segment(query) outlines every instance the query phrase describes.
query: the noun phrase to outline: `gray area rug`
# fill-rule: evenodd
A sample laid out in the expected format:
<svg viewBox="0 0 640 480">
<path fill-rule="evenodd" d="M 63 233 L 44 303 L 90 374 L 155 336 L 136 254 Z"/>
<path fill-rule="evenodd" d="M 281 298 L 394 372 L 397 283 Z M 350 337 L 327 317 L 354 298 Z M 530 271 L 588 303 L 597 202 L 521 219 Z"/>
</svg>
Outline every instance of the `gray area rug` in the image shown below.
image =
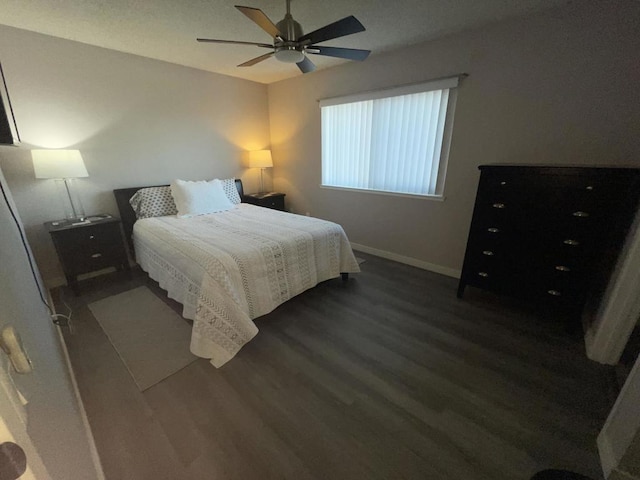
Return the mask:
<svg viewBox="0 0 640 480">
<path fill-rule="evenodd" d="M 142 286 L 135 289 L 94 302 L 88 305 L 94 316 L 101 326 L 132 376 L 139 389 L 143 391 L 183 368 L 198 358 L 189 351 L 191 328 L 183 319 L 146 287 Z"/>
</svg>

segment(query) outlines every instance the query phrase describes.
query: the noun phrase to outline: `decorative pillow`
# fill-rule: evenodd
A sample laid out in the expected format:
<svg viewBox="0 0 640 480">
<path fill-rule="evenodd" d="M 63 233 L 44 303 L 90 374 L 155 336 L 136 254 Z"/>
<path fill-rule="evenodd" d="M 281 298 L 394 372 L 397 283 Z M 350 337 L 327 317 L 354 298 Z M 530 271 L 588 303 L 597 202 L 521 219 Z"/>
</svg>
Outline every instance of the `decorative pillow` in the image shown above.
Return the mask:
<svg viewBox="0 0 640 480">
<path fill-rule="evenodd" d="M 211 213 L 228 210 L 234 207 L 234 206 L 225 194 L 221 181 L 217 179 L 210 181 L 185 181 L 177 179 L 171 185 L 171 190 L 178 212 L 177 216 L 182 218 Z"/>
<path fill-rule="evenodd" d="M 234 204 L 238 204 L 241 203 L 241 199 L 235 184 L 235 178 L 221 180 L 224 191 L 229 200 Z"/>
<path fill-rule="evenodd" d="M 177 215 L 177 210 L 176 205 L 172 196 L 170 188 L 166 185 L 161 187 L 152 187 L 140 189 L 133 195 L 129 201 L 138 219 L 162 216 Z"/>
</svg>

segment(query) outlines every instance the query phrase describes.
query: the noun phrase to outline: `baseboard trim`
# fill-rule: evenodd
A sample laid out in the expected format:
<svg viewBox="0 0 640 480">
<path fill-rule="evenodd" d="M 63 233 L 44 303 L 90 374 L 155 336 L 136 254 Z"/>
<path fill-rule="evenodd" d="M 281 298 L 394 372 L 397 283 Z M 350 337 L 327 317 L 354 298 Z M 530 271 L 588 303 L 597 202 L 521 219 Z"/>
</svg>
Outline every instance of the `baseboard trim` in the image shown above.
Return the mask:
<svg viewBox="0 0 640 480">
<path fill-rule="evenodd" d="M 608 437 L 605 432 L 601 431 L 597 438 L 597 444 L 601 466 L 606 477 L 608 477 L 613 470 L 616 466 L 618 462 L 612 448 Z"/>
<path fill-rule="evenodd" d="M 79 389 L 74 369 L 72 365 L 65 339 L 60 325 L 55 325 L 55 329 L 58 336 L 59 343 L 68 371 L 74 395 L 76 399 L 79 412 L 84 428 L 84 432 L 86 436 L 87 444 L 95 470 L 97 480 L 106 480 L 102 465 L 93 434 Z M 51 296 L 51 292 L 47 290 L 47 300 L 53 311 L 57 313 L 55 309 L 55 304 Z"/>
<path fill-rule="evenodd" d="M 420 260 L 414 258 L 383 250 L 351 242 L 351 245 L 354 250 L 380 257 L 426 270 L 454 278 L 459 279 L 462 271 Z"/>
</svg>

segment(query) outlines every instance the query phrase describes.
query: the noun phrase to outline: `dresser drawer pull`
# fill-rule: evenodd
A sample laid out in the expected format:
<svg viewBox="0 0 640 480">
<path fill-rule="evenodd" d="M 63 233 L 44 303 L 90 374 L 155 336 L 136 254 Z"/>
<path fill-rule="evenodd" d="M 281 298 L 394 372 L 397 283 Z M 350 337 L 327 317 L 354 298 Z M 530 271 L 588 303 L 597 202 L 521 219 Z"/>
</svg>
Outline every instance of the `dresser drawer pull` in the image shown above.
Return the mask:
<svg viewBox="0 0 640 480">
<path fill-rule="evenodd" d="M 561 296 L 561 292 L 556 290 L 548 290 L 547 293 L 553 296 Z"/>
<path fill-rule="evenodd" d="M 562 265 L 558 265 L 554 267 L 557 271 L 568 272 L 572 270 L 568 267 Z"/>
<path fill-rule="evenodd" d="M 102 257 L 102 254 L 100 253 L 94 253 L 96 254 L 92 254 L 91 257 L 94 258 L 98 258 Z"/>
<path fill-rule="evenodd" d="M 89 238 L 90 239 L 94 239 L 95 238 L 94 235 L 90 235 Z"/>
<path fill-rule="evenodd" d="M 587 188 L 585 189 L 590 191 L 594 189 L 594 187 L 590 185 L 586 187 Z"/>
<path fill-rule="evenodd" d="M 570 246 L 576 246 L 580 244 L 581 243 L 575 240 L 569 239 L 565 239 L 563 243 Z"/>
<path fill-rule="evenodd" d="M 478 275 L 481 277 L 485 278 L 489 276 L 490 275 L 486 272 L 478 272 Z"/>
<path fill-rule="evenodd" d="M 494 207 L 492 208 L 503 209 L 505 208 L 505 204 L 501 203 L 494 203 L 492 206 Z"/>
<path fill-rule="evenodd" d="M 576 211 L 575 213 L 574 211 L 572 215 L 576 217 L 588 217 L 589 215 L 589 213 L 581 211 Z"/>
<path fill-rule="evenodd" d="M 508 183 L 505 181 L 501 181 L 500 184 L 502 186 L 506 185 Z"/>
<path fill-rule="evenodd" d="M 485 250 L 481 253 L 484 255 L 489 256 L 493 256 L 494 254 L 494 252 L 489 250 Z"/>
<path fill-rule="evenodd" d="M 496 233 L 500 232 L 499 228 L 491 227 L 487 229 L 487 231 L 492 233 Z"/>
</svg>

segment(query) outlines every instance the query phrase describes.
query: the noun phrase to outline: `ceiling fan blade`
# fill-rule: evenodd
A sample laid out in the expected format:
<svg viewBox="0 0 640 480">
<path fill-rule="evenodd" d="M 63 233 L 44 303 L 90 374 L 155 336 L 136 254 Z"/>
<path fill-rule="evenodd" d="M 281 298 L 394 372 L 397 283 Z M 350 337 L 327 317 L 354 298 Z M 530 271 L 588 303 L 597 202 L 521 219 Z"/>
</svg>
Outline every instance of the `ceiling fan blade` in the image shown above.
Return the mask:
<svg viewBox="0 0 640 480">
<path fill-rule="evenodd" d="M 240 6 L 236 5 L 235 7 L 269 34 L 273 37 L 282 37 L 282 35 L 274 23 L 259 9 L 250 7 Z"/>
<path fill-rule="evenodd" d="M 198 42 L 209 43 L 236 44 L 243 45 L 251 45 L 266 48 L 273 48 L 273 45 L 270 44 L 251 42 L 238 41 L 228 40 L 210 39 L 206 38 L 198 38 L 196 39 Z"/>
<path fill-rule="evenodd" d="M 247 67 L 252 66 L 260 62 L 269 58 L 274 55 L 274 52 L 269 52 L 269 53 L 259 56 L 243 63 L 237 66 L 240 67 Z"/>
<path fill-rule="evenodd" d="M 365 30 L 365 27 L 353 16 L 349 16 L 328 25 L 319 29 L 304 35 L 296 40 L 299 42 L 303 42 L 307 44 L 314 44 L 319 43 L 336 38 L 360 32 Z"/>
<path fill-rule="evenodd" d="M 316 68 L 313 62 L 310 60 L 305 56 L 303 60 L 297 63 L 296 64 L 303 73 L 308 73 L 314 71 Z"/>
<path fill-rule="evenodd" d="M 362 61 L 366 59 L 370 53 L 370 50 L 352 49 L 348 48 L 332 47 L 312 45 L 306 49 L 306 53 L 342 58 L 351 60 Z"/>
</svg>

